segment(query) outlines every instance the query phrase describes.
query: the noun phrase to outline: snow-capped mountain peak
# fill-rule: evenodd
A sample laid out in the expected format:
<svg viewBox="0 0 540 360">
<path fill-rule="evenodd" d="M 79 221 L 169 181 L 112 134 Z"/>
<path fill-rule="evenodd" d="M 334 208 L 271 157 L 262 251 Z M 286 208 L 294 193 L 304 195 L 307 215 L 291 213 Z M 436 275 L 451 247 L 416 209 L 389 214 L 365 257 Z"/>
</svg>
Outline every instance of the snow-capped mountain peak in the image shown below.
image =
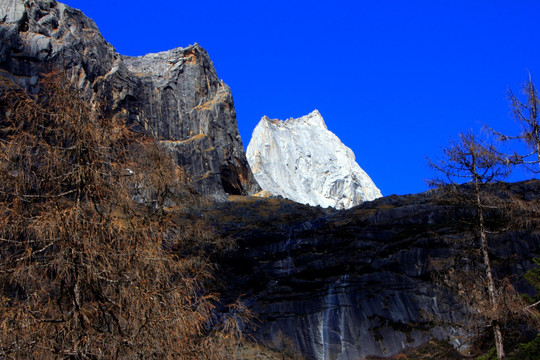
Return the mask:
<svg viewBox="0 0 540 360">
<path fill-rule="evenodd" d="M 340 141 L 338 137 L 328 130 L 323 118 L 316 109 L 309 114 L 296 119 L 290 119 L 284 121 L 263 117 L 255 129 L 247 149 L 247 158 L 256 179 L 261 187 L 273 195 L 278 195 L 302 203 L 326 207 L 331 206 L 339 209 L 352 207 L 361 203 L 383 196 L 370 178 L 355 161 L 354 153 Z"/>
</svg>

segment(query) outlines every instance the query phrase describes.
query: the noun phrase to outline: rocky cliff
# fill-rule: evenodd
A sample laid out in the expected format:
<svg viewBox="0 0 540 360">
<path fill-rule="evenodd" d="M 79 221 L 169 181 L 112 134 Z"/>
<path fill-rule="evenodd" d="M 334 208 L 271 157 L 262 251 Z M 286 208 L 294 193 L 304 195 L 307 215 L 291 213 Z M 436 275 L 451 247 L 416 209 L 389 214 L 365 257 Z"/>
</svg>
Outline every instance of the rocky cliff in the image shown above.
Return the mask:
<svg viewBox="0 0 540 360">
<path fill-rule="evenodd" d="M 247 148 L 247 157 L 256 178 L 261 187 L 273 195 L 279 195 L 297 202 L 325 207 L 331 206 L 339 209 L 350 208 L 366 201 L 381 197 L 381 193 L 370 178 L 356 162 L 353 152 L 341 142 L 337 136 L 328 130 L 320 113 L 316 110 L 301 118 L 282 121 L 263 117 L 254 130 L 251 140 Z"/>
<path fill-rule="evenodd" d="M 450 291 L 434 282 L 436 272 L 431 265 L 439 259 L 453 259 L 459 263 L 470 263 L 472 252 L 462 248 L 468 239 L 474 238 L 475 231 L 470 224 L 471 213 L 461 204 L 451 204 L 435 190 L 424 194 L 387 197 L 364 203 L 352 209 L 339 211 L 306 206 L 285 200 L 246 198 L 223 204 L 207 213 L 216 221 L 223 237 L 235 240 L 238 246 L 236 251 L 219 260 L 219 275 L 225 286 L 223 293 L 232 300 L 241 295 L 259 321 L 253 335 L 262 342 L 277 347 L 287 344 L 307 359 L 337 359 L 344 360 L 363 359 L 370 356 L 389 357 L 437 338 L 465 352 L 469 345 L 471 310 Z M 532 291 L 522 276 L 532 266 L 531 258 L 540 254 L 539 229 L 507 225 L 489 235 L 490 253 L 498 277 L 508 277 L 519 291 Z M 540 181 L 512 184 L 502 184 L 492 190 L 504 199 L 516 197 L 525 203 L 540 202 Z"/>
<path fill-rule="evenodd" d="M 247 194 L 259 190 L 248 165 L 236 123 L 236 115 L 230 89 L 218 78 L 207 52 L 196 44 L 191 46 L 139 57 L 129 57 L 118 54 L 111 45 L 104 40 L 94 22 L 79 11 L 54 0 L 1 0 L 0 5 L 0 72 L 30 90 L 35 89 L 42 74 L 53 70 L 65 73 L 73 83 L 83 91 L 85 96 L 96 105 L 100 103 L 114 116 L 123 118 L 137 130 L 149 132 L 162 141 L 173 153 L 178 163 L 184 167 L 194 186 L 200 193 L 224 198 L 226 194 Z"/>
</svg>

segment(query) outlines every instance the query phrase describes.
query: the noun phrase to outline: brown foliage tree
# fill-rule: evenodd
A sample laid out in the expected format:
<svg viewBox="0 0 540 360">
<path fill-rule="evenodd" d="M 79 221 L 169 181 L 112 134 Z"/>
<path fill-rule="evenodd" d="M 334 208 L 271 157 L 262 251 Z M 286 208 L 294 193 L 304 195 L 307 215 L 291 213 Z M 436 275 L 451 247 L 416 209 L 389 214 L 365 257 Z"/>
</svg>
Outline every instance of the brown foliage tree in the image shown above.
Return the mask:
<svg viewBox="0 0 540 360">
<path fill-rule="evenodd" d="M 480 142 L 472 133 L 460 134 L 460 142 L 452 143 L 448 148 L 443 149 L 444 159 L 437 163 L 429 161 L 430 166 L 444 176 L 429 182 L 430 186 L 440 186 L 455 197 L 458 201 L 468 205 L 472 205 L 476 213 L 474 222 L 479 242 L 479 254 L 482 260 L 485 271 L 480 287 L 476 286 L 468 286 L 467 291 L 476 297 L 473 305 L 479 305 L 478 310 L 488 319 L 494 335 L 498 358 L 501 359 L 505 356 L 499 315 L 500 304 L 492 272 L 492 267 L 489 255 L 485 216 L 485 209 L 488 204 L 481 189 L 482 184 L 491 182 L 507 175 L 509 171 L 506 160 L 500 157 L 494 147 Z M 464 180 L 468 181 L 472 188 L 456 186 Z M 480 297 L 475 294 L 487 294 L 487 302 L 479 301 Z M 459 276 L 454 275 L 452 281 L 456 283 L 461 283 Z"/>
<path fill-rule="evenodd" d="M 202 236 L 195 238 L 176 224 L 172 209 L 181 210 L 191 198 L 183 183 L 184 174 L 153 140 L 129 130 L 121 119 L 104 116 L 94 109 L 58 75 L 48 75 L 41 84 L 41 92 L 33 97 L 4 79 L 0 87 L 0 358 L 11 359 L 50 358 L 83 359 L 154 358 L 207 359 L 232 358 L 238 334 L 237 324 L 232 317 L 218 323 L 212 313 L 215 295 L 205 292 L 204 284 L 210 275 L 210 264 L 197 249 L 201 240 L 211 241 L 211 236 L 204 226 L 193 224 Z"/>
</svg>

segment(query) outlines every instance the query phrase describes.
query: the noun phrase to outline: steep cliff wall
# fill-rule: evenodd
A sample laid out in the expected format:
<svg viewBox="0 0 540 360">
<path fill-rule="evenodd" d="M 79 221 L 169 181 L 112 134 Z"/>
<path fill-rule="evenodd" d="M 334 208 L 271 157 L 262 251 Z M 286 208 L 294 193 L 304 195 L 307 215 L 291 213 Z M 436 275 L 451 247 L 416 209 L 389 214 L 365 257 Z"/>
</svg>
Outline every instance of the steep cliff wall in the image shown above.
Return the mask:
<svg viewBox="0 0 540 360">
<path fill-rule="evenodd" d="M 474 238 L 475 231 L 470 225 L 471 212 L 463 212 L 463 205 L 450 205 L 434 191 L 417 195 L 384 197 L 345 211 L 326 210 L 277 199 L 246 199 L 224 204 L 210 213 L 217 222 L 223 235 L 237 241 L 238 250 L 220 260 L 219 275 L 226 285 L 224 293 L 234 300 L 240 293 L 260 321 L 254 335 L 260 340 L 278 346 L 289 341 L 308 359 L 336 359 L 345 360 L 362 359 L 368 356 L 393 356 L 407 348 L 414 348 L 433 339 L 447 341 L 456 346 L 464 344 L 472 330 L 465 325 L 470 322 L 472 312 L 449 291 L 434 281 L 435 270 L 430 266 L 434 260 L 458 258 L 460 262 L 470 261 L 471 252 L 461 253 L 465 240 Z M 508 227 L 489 235 L 490 252 L 498 277 L 507 276 L 521 292 L 532 290 L 523 279 L 523 273 L 531 268 L 531 257 L 538 256 L 540 249 L 539 232 L 535 228 Z M 525 202 L 540 201 L 540 181 L 503 185 L 498 191 L 513 193 Z"/>
<path fill-rule="evenodd" d="M 223 198 L 226 194 L 248 194 L 259 190 L 246 160 L 236 121 L 236 115 L 230 89 L 218 78 L 207 52 L 196 44 L 191 46 L 139 57 L 120 56 L 104 39 L 93 21 L 77 10 L 53 0 L 5 0 L 0 3 L 0 72 L 30 90 L 37 85 L 40 75 L 51 70 L 62 71 L 81 89 L 89 100 L 103 105 L 115 116 L 123 118 L 136 129 L 148 131 L 161 140 L 173 153 L 178 163 L 183 166 L 191 178 L 196 189 L 203 194 Z"/>
</svg>

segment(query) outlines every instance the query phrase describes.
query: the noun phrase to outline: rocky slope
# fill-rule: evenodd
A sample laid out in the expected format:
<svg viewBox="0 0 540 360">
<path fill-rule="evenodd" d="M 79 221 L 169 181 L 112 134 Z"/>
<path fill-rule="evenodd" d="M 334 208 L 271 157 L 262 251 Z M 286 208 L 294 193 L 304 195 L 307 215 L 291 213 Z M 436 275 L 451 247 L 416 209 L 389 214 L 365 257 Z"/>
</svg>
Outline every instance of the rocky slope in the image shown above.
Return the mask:
<svg viewBox="0 0 540 360">
<path fill-rule="evenodd" d="M 316 110 L 301 118 L 282 121 L 263 117 L 254 130 L 251 140 L 247 148 L 247 157 L 256 179 L 263 189 L 274 195 L 279 195 L 297 202 L 325 207 L 331 206 L 340 209 L 353 207 L 363 202 L 381 197 L 381 193 L 370 178 L 356 162 L 353 152 L 341 142 L 337 136 L 328 130 L 320 113 Z"/>
<path fill-rule="evenodd" d="M 184 167 L 196 189 L 203 194 L 224 198 L 226 194 L 247 194 L 260 190 L 248 166 L 238 130 L 231 90 L 218 78 L 207 52 L 197 45 L 139 57 L 129 57 L 118 54 L 111 45 L 104 40 L 94 22 L 78 10 L 52 0 L 1 0 L 0 5 L 0 73 L 32 91 L 37 84 L 41 74 L 54 70 L 64 73 L 82 90 L 87 98 L 97 104 L 104 105 L 113 116 L 121 117 L 137 129 L 150 132 L 164 143 L 173 153 L 178 163 Z"/>
<path fill-rule="evenodd" d="M 278 348 L 286 344 L 307 359 L 363 359 L 369 356 L 389 357 L 437 338 L 458 347 L 466 342 L 471 330 L 465 326 L 470 318 L 470 310 L 449 291 L 434 282 L 434 270 L 431 265 L 438 259 L 458 258 L 466 262 L 472 253 L 461 253 L 462 241 L 475 236 L 470 224 L 471 213 L 459 204 L 451 205 L 435 191 L 422 194 L 381 198 L 348 210 L 339 211 L 301 205 L 287 200 L 246 198 L 223 204 L 207 213 L 215 222 L 222 235 L 237 242 L 238 249 L 219 260 L 219 276 L 224 285 L 223 293 L 232 300 L 241 295 L 259 321 L 253 335 L 260 341 Z M 490 253 L 498 277 L 507 276 L 519 291 L 532 291 L 522 276 L 531 267 L 531 258 L 540 254 L 539 229 L 513 226 L 489 234 Z M 492 190 L 505 199 L 515 196 L 526 203 L 540 201 L 540 181 L 532 181 L 501 186 Z"/>
</svg>

